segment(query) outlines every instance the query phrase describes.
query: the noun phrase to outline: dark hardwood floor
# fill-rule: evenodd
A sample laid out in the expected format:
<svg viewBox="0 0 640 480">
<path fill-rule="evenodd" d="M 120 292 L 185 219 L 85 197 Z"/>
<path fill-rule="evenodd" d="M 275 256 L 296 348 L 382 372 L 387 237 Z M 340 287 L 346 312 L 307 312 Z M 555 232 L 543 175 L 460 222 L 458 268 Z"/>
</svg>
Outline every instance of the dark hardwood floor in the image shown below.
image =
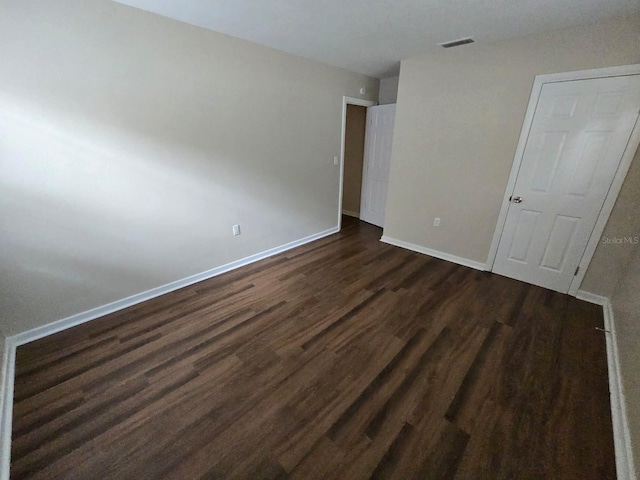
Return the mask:
<svg viewBox="0 0 640 480">
<path fill-rule="evenodd" d="M 594 328 L 603 326 L 601 308 L 570 297 L 383 244 L 378 228 L 345 217 L 343 232 L 24 346 L 17 351 L 11 474 L 13 479 L 365 479 L 614 479 L 615 471 L 604 336 Z"/>
</svg>

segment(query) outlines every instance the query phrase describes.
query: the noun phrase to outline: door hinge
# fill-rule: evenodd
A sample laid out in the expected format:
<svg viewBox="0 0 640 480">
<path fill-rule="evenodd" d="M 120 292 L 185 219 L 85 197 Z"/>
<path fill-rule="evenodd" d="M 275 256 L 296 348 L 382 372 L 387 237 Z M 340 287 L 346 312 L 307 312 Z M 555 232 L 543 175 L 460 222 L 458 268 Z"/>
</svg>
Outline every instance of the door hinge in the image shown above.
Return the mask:
<svg viewBox="0 0 640 480">
<path fill-rule="evenodd" d="M 574 277 L 575 276 L 578 274 L 580 267 L 579 265 L 577 268 L 576 266 L 576 269 L 574 273 Z"/>
</svg>

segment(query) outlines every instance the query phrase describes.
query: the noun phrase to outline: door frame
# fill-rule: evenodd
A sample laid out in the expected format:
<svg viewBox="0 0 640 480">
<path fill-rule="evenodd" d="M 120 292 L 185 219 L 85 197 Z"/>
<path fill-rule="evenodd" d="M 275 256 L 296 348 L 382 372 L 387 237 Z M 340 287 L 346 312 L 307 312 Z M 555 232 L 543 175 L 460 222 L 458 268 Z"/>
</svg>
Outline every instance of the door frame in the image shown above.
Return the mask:
<svg viewBox="0 0 640 480">
<path fill-rule="evenodd" d="M 344 173 L 344 161 L 346 137 L 347 105 L 354 105 L 358 106 L 369 107 L 377 105 L 375 101 L 346 96 L 343 96 L 342 107 L 341 139 L 340 162 L 339 185 L 338 217 L 338 230 L 341 230 L 342 220 L 342 216 Z M 365 124 L 365 135 L 366 133 L 366 122 Z"/>
<path fill-rule="evenodd" d="M 488 256 L 486 270 L 492 271 L 506 220 L 511 197 L 513 193 L 539 98 L 544 84 L 569 81 L 636 75 L 640 75 L 640 64 L 596 69 L 540 75 L 536 75 L 534 81 L 509 177 L 503 198 L 501 207 Z M 617 170 L 584 252 L 580 261 L 578 274 L 574 276 L 568 292 L 571 296 L 576 296 L 598 244 L 621 188 L 629 168 L 640 142 L 640 121 L 636 121 L 630 137 Z"/>
</svg>

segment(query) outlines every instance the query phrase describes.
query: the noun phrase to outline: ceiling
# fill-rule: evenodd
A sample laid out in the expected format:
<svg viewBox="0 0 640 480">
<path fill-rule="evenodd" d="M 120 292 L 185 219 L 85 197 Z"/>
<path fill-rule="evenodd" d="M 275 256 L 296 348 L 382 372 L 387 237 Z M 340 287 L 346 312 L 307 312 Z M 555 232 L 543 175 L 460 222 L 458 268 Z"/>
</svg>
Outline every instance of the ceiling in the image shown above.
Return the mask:
<svg viewBox="0 0 640 480">
<path fill-rule="evenodd" d="M 640 11 L 640 2 L 636 0 L 267 0 L 115 0 L 122 3 L 188 23 L 247 40 L 297 55 L 379 78 L 398 75 L 400 59 L 438 49 L 437 44 L 471 35 L 477 42 L 486 43 L 590 22 Z"/>
</svg>

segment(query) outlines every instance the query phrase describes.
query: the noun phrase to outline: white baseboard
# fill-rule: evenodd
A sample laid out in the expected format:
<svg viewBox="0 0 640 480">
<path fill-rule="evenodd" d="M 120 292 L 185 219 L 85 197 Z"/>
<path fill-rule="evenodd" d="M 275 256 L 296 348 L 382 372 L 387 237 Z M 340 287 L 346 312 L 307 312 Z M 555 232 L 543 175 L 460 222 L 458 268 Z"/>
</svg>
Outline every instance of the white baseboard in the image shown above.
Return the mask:
<svg viewBox="0 0 640 480">
<path fill-rule="evenodd" d="M 360 213 L 358 212 L 356 212 L 342 209 L 342 214 L 348 216 L 360 219 Z"/>
<path fill-rule="evenodd" d="M 586 301 L 590 303 L 596 304 L 604 307 L 605 305 L 610 304 L 609 298 L 604 296 L 598 295 L 588 292 L 579 289 L 576 295 L 576 298 Z M 605 320 L 606 322 L 606 317 Z"/>
<path fill-rule="evenodd" d="M 486 264 L 450 254 L 410 243 L 387 236 L 382 236 L 380 240 L 385 243 L 403 248 L 451 262 L 479 270 L 486 270 Z"/>
<path fill-rule="evenodd" d="M 137 294 L 62 319 L 6 338 L 3 355 L 2 372 L 4 376 L 2 394 L 0 401 L 0 425 L 2 429 L 0 435 L 0 480 L 9 480 L 13 396 L 15 369 L 15 353 L 18 346 L 22 345 L 129 307 L 241 267 L 339 232 L 338 226 L 280 246 L 241 259 Z"/>
<path fill-rule="evenodd" d="M 610 300 L 606 297 L 580 290 L 576 293 L 576 298 L 602 306 L 603 312 L 607 354 L 610 397 L 614 440 L 617 475 L 618 480 L 637 480 L 627 415 L 626 402 L 619 358 L 617 336 L 613 309 Z"/>
<path fill-rule="evenodd" d="M 319 239 L 338 232 L 338 226 L 324 231 L 241 259 L 158 287 L 142 292 L 78 314 L 70 316 L 43 326 L 32 329 L 10 337 L 9 338 L 13 345 L 18 346 L 56 333 L 86 322 L 143 302 L 230 271 Z"/>
</svg>

